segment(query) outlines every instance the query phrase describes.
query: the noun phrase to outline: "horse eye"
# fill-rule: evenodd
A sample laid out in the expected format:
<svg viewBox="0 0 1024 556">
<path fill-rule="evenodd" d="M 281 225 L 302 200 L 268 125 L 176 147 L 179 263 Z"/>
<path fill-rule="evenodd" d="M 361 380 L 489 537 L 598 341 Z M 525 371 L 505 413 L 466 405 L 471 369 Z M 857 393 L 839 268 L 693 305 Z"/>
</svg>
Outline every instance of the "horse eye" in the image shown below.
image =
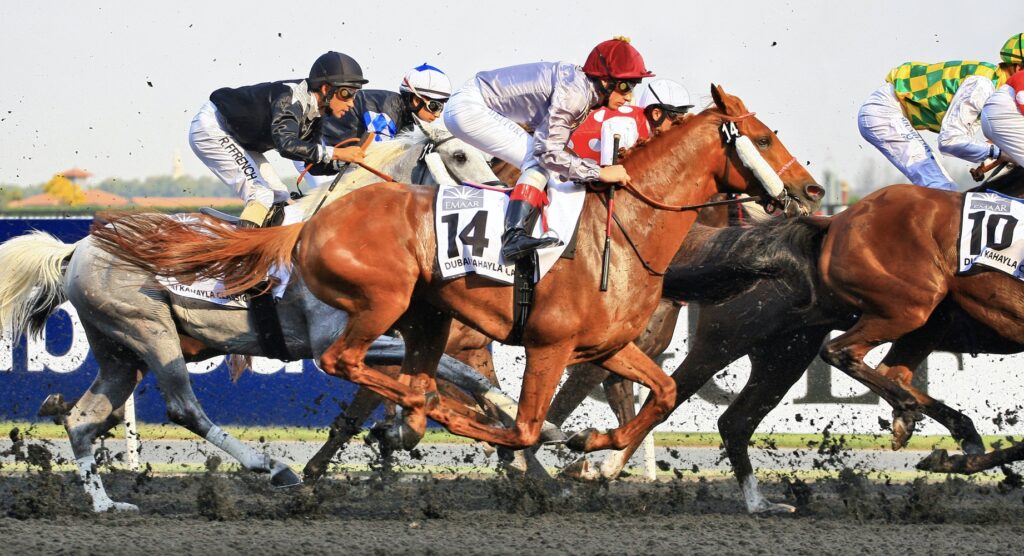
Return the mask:
<svg viewBox="0 0 1024 556">
<path fill-rule="evenodd" d="M 758 147 L 763 148 L 767 148 L 771 145 L 771 141 L 769 137 L 762 137 L 757 140 L 757 143 Z"/>
<path fill-rule="evenodd" d="M 465 163 L 467 161 L 467 157 L 465 153 L 461 151 L 458 152 L 454 154 L 454 158 L 457 162 L 461 163 Z"/>
</svg>

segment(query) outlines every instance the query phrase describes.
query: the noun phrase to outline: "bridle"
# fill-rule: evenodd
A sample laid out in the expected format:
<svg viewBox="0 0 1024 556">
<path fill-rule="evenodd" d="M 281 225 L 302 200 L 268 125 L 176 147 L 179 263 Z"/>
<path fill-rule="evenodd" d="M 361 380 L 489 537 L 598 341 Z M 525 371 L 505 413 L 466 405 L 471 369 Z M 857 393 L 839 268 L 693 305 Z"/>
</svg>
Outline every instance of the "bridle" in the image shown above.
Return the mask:
<svg viewBox="0 0 1024 556">
<path fill-rule="evenodd" d="M 443 144 L 456 138 L 453 134 L 436 142 L 423 126 L 422 122 L 418 118 L 414 118 L 413 120 L 418 129 L 423 133 L 427 140 L 417 158 L 417 165 L 414 169 L 411 178 L 412 183 L 423 183 L 423 179 L 429 174 L 429 168 L 426 162 L 426 157 L 432 153 Z M 441 162 L 447 172 L 452 173 L 441 156 Z"/>
<path fill-rule="evenodd" d="M 636 188 L 632 183 L 616 184 L 593 182 L 587 185 L 591 191 L 606 193 L 601 202 L 608 207 L 608 227 L 614 222 L 647 272 L 654 276 L 664 276 L 666 272 L 655 270 L 641 254 L 637 245 L 631 238 L 614 211 L 614 202 L 607 194 L 612 187 L 624 189 L 637 199 L 655 209 L 673 212 L 679 212 L 699 210 L 706 207 L 736 204 L 762 200 L 762 196 L 755 196 L 689 205 L 670 205 L 653 199 Z M 735 124 L 740 121 L 755 115 L 755 112 L 748 112 L 735 116 L 721 114 L 722 123 L 720 131 L 724 147 L 733 147 L 739 157 L 742 147 L 738 146 L 738 140 L 743 137 L 749 144 L 749 139 L 741 134 Z M 779 208 L 787 210 L 792 202 L 798 201 L 783 187 L 781 193 L 773 197 L 769 195 L 765 205 L 765 210 L 770 213 Z M 778 170 L 774 170 L 776 179 L 798 161 L 794 156 Z M 727 181 L 732 156 L 726 153 L 722 180 Z M 751 168 L 767 193 L 770 192 L 770 185 L 764 182 L 764 178 L 758 175 L 757 171 Z"/>
</svg>

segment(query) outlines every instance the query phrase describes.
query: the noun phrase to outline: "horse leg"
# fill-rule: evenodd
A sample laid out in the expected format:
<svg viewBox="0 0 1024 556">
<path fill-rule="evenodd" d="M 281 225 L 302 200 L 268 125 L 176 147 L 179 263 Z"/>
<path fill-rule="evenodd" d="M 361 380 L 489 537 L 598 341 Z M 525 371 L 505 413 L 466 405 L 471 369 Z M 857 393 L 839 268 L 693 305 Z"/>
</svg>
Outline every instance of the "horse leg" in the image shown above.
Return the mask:
<svg viewBox="0 0 1024 556">
<path fill-rule="evenodd" d="M 430 410 L 429 416 L 444 425 L 452 433 L 515 449 L 522 449 L 534 445 L 539 439 L 546 414 L 572 349 L 567 343 L 542 346 L 527 346 L 526 366 L 518 409 L 513 427 L 509 429 L 495 427 L 479 420 L 470 420 L 458 415 L 444 407 Z"/>
<path fill-rule="evenodd" d="M 382 402 L 382 398 L 378 394 L 367 388 L 358 388 L 352 401 L 346 409 L 336 417 L 330 428 L 328 439 L 315 455 L 310 458 L 303 470 L 304 480 L 308 482 L 318 480 L 323 477 L 330 462 L 338 451 L 356 434 L 362 430 L 362 425 Z"/>
<path fill-rule="evenodd" d="M 765 416 L 776 407 L 788 391 L 797 381 L 814 358 L 826 331 L 810 334 L 805 331 L 794 335 L 781 335 L 758 344 L 748 353 L 751 363 L 751 373 L 745 386 L 720 417 L 718 423 L 720 434 L 735 475 L 741 486 L 746 504 L 749 513 L 786 513 L 795 511 L 794 506 L 772 503 L 762 495 L 749 458 L 748 449 L 752 435 Z"/>
<path fill-rule="evenodd" d="M 417 392 L 422 392 L 433 406 L 440 402 L 435 376 L 437 365 L 443 355 L 452 321 L 451 317 L 424 303 L 414 303 L 397 323 L 406 344 L 406 353 L 401 370 L 400 383 Z M 388 443 L 409 451 L 416 446 L 425 432 L 427 424 L 425 404 L 406 408 L 408 409 L 386 432 Z M 465 410 L 464 406 L 452 402 L 452 406 L 459 405 L 460 409 Z"/>
<path fill-rule="evenodd" d="M 138 370 L 145 368 L 142 361 L 128 349 L 106 337 L 87 321 L 83 323 L 93 354 L 99 364 L 99 372 L 87 392 L 76 402 L 67 415 L 64 424 L 67 431 L 82 483 L 92 502 L 93 512 L 118 511 L 137 511 L 138 507 L 133 504 L 113 501 L 106 492 L 98 472 L 92 448 L 94 440 L 122 421 L 124 404 L 138 383 Z"/>
<path fill-rule="evenodd" d="M 675 406 L 676 398 L 676 384 L 665 372 L 632 342 L 619 351 L 599 362 L 606 369 L 624 378 L 647 386 L 652 394 L 634 419 L 619 428 L 606 432 L 598 432 L 591 429 L 576 435 L 575 441 L 570 440 L 571 447 L 580 447 L 585 451 L 591 451 L 612 448 L 620 450 L 643 438 L 658 423 L 668 416 Z"/>
<path fill-rule="evenodd" d="M 901 321 L 870 314 L 865 314 L 845 333 L 823 345 L 820 354 L 823 360 L 844 372 L 884 399 L 898 411 L 920 411 L 921 407 L 919 402 L 912 393 L 897 382 L 865 364 L 864 359 L 868 352 L 882 343 L 896 339 L 924 324 L 924 319 L 919 320 L 907 316 Z"/>
<path fill-rule="evenodd" d="M 897 340 L 884 359 L 880 368 L 885 376 L 891 379 L 916 397 L 925 414 L 944 425 L 958 442 L 965 454 L 980 454 L 985 452 L 984 442 L 969 417 L 939 401 L 933 399 L 914 388 L 912 382 L 913 372 L 927 357 L 932 351 L 943 330 L 934 330 L 930 320 L 929 324 Z M 905 446 L 913 432 L 917 418 L 917 413 L 893 409 L 893 433 L 892 446 L 895 451 Z"/>
<path fill-rule="evenodd" d="M 981 454 L 968 454 L 949 456 L 946 450 L 942 449 L 936 450 L 916 465 L 917 469 L 933 472 L 967 474 L 972 474 L 1015 462 L 1024 460 L 1024 444 L 1017 444 L 1007 448 L 994 450 L 990 452 Z"/>
<path fill-rule="evenodd" d="M 722 324 L 724 316 L 730 315 L 730 306 L 709 306 L 701 310 L 697 333 L 694 337 L 687 355 L 671 376 L 676 386 L 677 393 L 673 411 L 697 393 L 714 375 L 730 363 L 746 354 L 757 340 L 754 336 L 741 334 L 737 331 L 726 329 Z M 645 434 L 641 435 L 620 454 L 614 454 L 601 465 L 601 473 L 604 478 L 613 479 L 618 476 L 629 459 L 640 446 L 643 440 L 652 430 L 647 430 Z M 708 329 L 707 323 L 716 323 Z"/>
<path fill-rule="evenodd" d="M 547 419 L 556 425 L 561 426 L 568 417 L 586 398 L 589 394 L 609 376 L 609 372 L 591 363 L 572 364 L 568 369 L 568 377 L 566 381 L 558 391 L 551 404 Z"/>
</svg>

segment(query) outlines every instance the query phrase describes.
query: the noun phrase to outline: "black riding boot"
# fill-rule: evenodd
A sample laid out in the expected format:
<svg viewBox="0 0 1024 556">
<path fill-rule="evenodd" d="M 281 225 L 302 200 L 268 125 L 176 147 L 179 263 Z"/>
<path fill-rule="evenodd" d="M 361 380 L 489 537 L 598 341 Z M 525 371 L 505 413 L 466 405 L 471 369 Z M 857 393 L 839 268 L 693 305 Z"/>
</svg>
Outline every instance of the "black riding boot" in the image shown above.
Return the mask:
<svg viewBox="0 0 1024 556">
<path fill-rule="evenodd" d="M 556 238 L 535 238 L 529 235 L 527 229 L 532 227 L 538 214 L 537 208 L 533 206 L 524 200 L 510 200 L 505 217 L 505 231 L 502 237 L 502 254 L 506 262 L 510 263 L 530 254 L 534 250 L 541 248 L 551 247 L 562 243 Z"/>
</svg>

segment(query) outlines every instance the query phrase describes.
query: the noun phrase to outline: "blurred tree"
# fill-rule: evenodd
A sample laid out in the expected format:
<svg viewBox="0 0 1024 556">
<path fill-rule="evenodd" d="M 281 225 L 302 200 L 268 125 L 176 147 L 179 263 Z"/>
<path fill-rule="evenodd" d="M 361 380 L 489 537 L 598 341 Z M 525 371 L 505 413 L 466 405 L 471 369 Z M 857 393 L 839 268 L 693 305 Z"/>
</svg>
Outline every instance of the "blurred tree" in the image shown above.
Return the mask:
<svg viewBox="0 0 1024 556">
<path fill-rule="evenodd" d="M 58 199 L 63 205 L 73 206 L 81 204 L 85 201 L 85 195 L 80 186 L 60 174 L 53 176 L 43 187 L 43 191 Z"/>
</svg>

